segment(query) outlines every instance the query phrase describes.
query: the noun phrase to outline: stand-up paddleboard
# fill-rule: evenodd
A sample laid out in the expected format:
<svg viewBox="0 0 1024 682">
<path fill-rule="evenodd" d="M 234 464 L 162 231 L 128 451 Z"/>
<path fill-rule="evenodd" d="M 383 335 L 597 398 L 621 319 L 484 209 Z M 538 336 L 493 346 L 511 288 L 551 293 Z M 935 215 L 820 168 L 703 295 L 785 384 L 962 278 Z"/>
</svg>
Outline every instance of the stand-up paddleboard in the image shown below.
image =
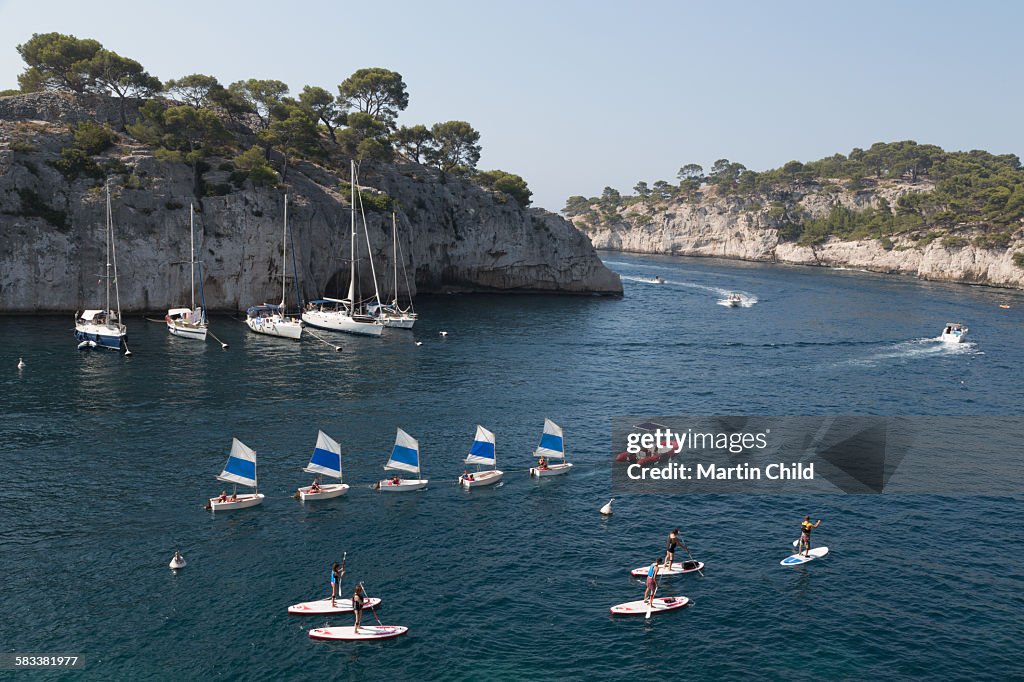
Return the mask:
<svg viewBox="0 0 1024 682">
<path fill-rule="evenodd" d="M 649 606 L 644 600 L 640 600 L 619 604 L 611 607 L 610 611 L 612 615 L 646 615 L 649 610 L 652 614 L 661 612 L 674 610 L 685 606 L 690 603 L 690 598 L 683 596 L 677 596 L 673 597 L 654 598 Z"/>
<path fill-rule="evenodd" d="M 795 566 L 804 564 L 815 559 L 821 558 L 827 555 L 829 551 L 828 547 L 817 547 L 809 550 L 807 557 L 802 553 L 795 554 L 783 559 L 779 564 L 783 566 Z"/>
<path fill-rule="evenodd" d="M 356 634 L 354 626 L 345 626 L 321 628 L 316 628 L 309 631 L 308 636 L 313 639 L 340 641 L 369 640 L 393 638 L 405 634 L 408 630 L 407 626 L 385 625 L 362 625 Z"/>
<path fill-rule="evenodd" d="M 705 564 L 697 561 L 686 561 L 684 562 L 675 562 L 669 567 L 660 567 L 658 574 L 659 576 L 670 575 L 679 575 L 693 572 L 697 572 L 703 569 Z M 646 577 L 649 570 L 649 565 L 630 570 L 631 575 L 638 577 Z"/>
<path fill-rule="evenodd" d="M 295 604 L 288 607 L 288 613 L 303 615 L 318 615 L 351 613 L 353 610 L 352 601 L 348 598 L 339 598 L 335 600 L 335 605 L 331 606 L 331 599 L 326 599 Z M 381 603 L 381 599 L 366 597 L 364 603 L 364 608 L 373 608 L 377 606 Z"/>
</svg>

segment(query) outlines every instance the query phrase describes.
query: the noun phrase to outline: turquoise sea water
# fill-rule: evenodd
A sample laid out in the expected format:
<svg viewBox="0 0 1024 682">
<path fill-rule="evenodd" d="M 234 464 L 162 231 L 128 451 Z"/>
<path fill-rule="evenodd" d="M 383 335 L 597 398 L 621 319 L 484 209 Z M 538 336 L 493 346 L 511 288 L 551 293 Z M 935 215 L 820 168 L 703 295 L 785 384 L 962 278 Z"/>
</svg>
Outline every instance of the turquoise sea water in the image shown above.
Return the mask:
<svg viewBox="0 0 1024 682">
<path fill-rule="evenodd" d="M 624 275 L 625 298 L 442 296 L 421 300 L 419 328 L 377 340 L 340 336 L 340 354 L 308 338 L 300 344 L 254 336 L 237 319 L 215 317 L 213 330 L 231 349 L 169 337 L 162 325 L 129 318 L 130 357 L 75 350 L 71 317 L 0 317 L 0 552 L 4 576 L 0 645 L 3 651 L 81 653 L 88 662 L 74 679 L 238 679 L 251 676 L 353 679 L 717 679 L 728 676 L 810 679 L 1019 677 L 1023 639 L 1020 497 L 876 496 L 635 495 L 618 499 L 610 519 L 596 512 L 610 497 L 610 418 L 629 414 L 1019 414 L 1024 394 L 1024 296 L 1018 293 L 815 269 L 605 254 L 610 266 Z M 310 627 L 351 624 L 350 617 L 299 618 L 284 612 L 291 603 L 327 596 L 328 565 L 348 551 L 347 589 L 361 579 L 372 596 L 382 596 L 381 621 L 411 627 L 401 639 L 374 643 L 322 643 L 305 637 Z M 660 554 L 667 531 L 677 524 L 706 573 L 666 579 L 659 593 L 689 595 L 694 605 L 650 620 L 609 618 L 610 605 L 642 597 L 643 588 L 627 572 Z M 258 452 L 263 507 L 214 517 L 201 508 L 223 485 L 216 481 L 234 435 Z M 319 428 L 342 442 L 349 495 L 306 507 L 292 499 Z M 391 498 L 372 492 L 398 425 L 420 440 L 429 490 Z M 499 467 L 507 472 L 501 487 L 463 492 L 454 484 L 478 422 L 496 433 Z M 546 415 L 562 425 L 573 473 L 535 483 L 525 473 Z M 830 557 L 795 570 L 779 567 L 804 513 L 825 519 L 814 540 L 831 546 Z M 932 341 L 947 320 L 968 323 L 971 342 L 952 349 Z M 744 292 L 748 307 L 729 309 L 715 302 L 732 289 Z M 190 564 L 176 576 L 166 567 L 176 545 Z"/>
</svg>

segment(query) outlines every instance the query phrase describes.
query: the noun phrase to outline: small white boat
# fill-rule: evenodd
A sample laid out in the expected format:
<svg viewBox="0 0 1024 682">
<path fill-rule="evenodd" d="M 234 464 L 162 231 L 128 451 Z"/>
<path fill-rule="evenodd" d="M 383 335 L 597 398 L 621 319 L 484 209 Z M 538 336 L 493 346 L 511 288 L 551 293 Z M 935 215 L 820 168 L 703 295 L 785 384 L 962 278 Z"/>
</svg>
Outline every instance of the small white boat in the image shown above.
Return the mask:
<svg viewBox="0 0 1024 682">
<path fill-rule="evenodd" d="M 478 424 L 476 434 L 470 452 L 465 459 L 465 463 L 481 465 L 491 465 L 491 470 L 478 470 L 472 473 L 466 472 L 459 478 L 460 485 L 467 489 L 496 484 L 502 479 L 503 472 L 496 469 L 496 460 L 495 437 L 493 433 Z"/>
<path fill-rule="evenodd" d="M 121 350 L 127 331 L 126 326 L 121 323 L 116 257 L 116 244 L 113 238 L 113 225 L 109 185 L 106 189 L 106 225 L 105 230 L 106 252 L 106 272 L 100 277 L 105 280 L 106 306 L 101 310 L 85 310 L 75 318 L 75 338 L 79 342 L 78 349 L 101 347 L 117 351 Z M 113 282 L 116 310 L 111 308 L 111 284 Z"/>
<path fill-rule="evenodd" d="M 664 284 L 665 280 L 660 276 L 655 276 L 652 281 L 653 284 Z"/>
<path fill-rule="evenodd" d="M 246 324 L 253 332 L 266 335 L 297 340 L 301 340 L 302 324 L 300 320 L 287 315 L 286 300 L 287 265 L 288 219 L 288 194 L 284 195 L 284 229 L 282 255 L 282 296 L 280 305 L 265 304 L 260 306 L 252 306 L 247 311 Z"/>
<path fill-rule="evenodd" d="M 298 488 L 298 493 L 301 500 L 306 501 L 335 498 L 345 494 L 349 489 L 349 485 L 341 482 L 342 478 L 341 451 L 340 444 L 319 430 L 316 445 L 308 465 L 302 470 L 310 473 L 332 477 L 339 479 L 337 484 L 321 484 L 316 479 L 312 485 Z"/>
<path fill-rule="evenodd" d="M 407 329 L 412 329 L 418 317 L 413 308 L 411 298 L 407 310 L 400 307 L 398 296 L 398 275 L 399 249 L 397 237 L 397 224 L 395 211 L 392 215 L 393 229 L 393 255 L 394 287 L 393 291 L 394 297 L 390 303 L 373 307 L 372 311 L 385 327 Z M 406 276 L 406 291 L 410 291 L 407 274 Z M 403 274 L 405 274 L 405 264 L 403 259 L 402 264 Z"/>
<path fill-rule="evenodd" d="M 384 469 L 416 473 L 416 478 L 406 479 L 396 475 L 391 478 L 378 481 L 376 488 L 382 492 L 405 492 L 423 489 L 427 486 L 429 480 L 420 478 L 421 472 L 418 441 L 399 428 L 397 432 L 395 445 L 388 461 Z"/>
<path fill-rule="evenodd" d="M 187 566 L 187 562 L 180 552 L 176 550 L 174 555 L 169 563 L 169 568 L 173 570 L 178 570 L 182 569 Z"/>
<path fill-rule="evenodd" d="M 538 466 L 530 468 L 530 475 L 537 478 L 559 475 L 567 473 L 573 465 L 565 461 L 565 457 L 562 428 L 546 417 L 543 432 L 539 447 L 533 452 L 534 456 L 539 458 Z M 554 464 L 550 463 L 550 459 L 558 459 L 563 461 Z"/>
<path fill-rule="evenodd" d="M 196 305 L 195 294 L 197 268 L 199 275 L 200 301 L 204 301 L 202 277 L 201 261 L 196 259 L 195 250 L 194 223 L 194 208 L 190 203 L 190 259 L 189 263 L 191 275 L 191 308 L 172 308 L 168 310 L 165 319 L 169 333 L 176 336 L 205 341 L 208 325 L 204 308 Z"/>
<path fill-rule="evenodd" d="M 257 491 L 256 453 L 237 439 L 233 438 L 231 451 L 222 473 L 216 479 L 234 484 L 235 488 L 232 495 L 228 496 L 225 491 L 220 496 L 210 499 L 206 508 L 213 511 L 224 510 L 231 510 L 252 507 L 261 504 L 265 496 Z M 255 492 L 248 494 L 237 495 L 237 484 L 253 488 Z"/>
<path fill-rule="evenodd" d="M 738 292 L 731 292 L 724 300 L 726 304 L 730 307 L 736 307 L 740 306 L 744 302 L 744 298 L 742 294 Z"/>
<path fill-rule="evenodd" d="M 942 342 L 947 343 L 961 343 L 968 332 L 968 328 L 961 323 L 956 323 L 950 322 L 945 325 L 942 332 L 939 337 Z"/>
</svg>

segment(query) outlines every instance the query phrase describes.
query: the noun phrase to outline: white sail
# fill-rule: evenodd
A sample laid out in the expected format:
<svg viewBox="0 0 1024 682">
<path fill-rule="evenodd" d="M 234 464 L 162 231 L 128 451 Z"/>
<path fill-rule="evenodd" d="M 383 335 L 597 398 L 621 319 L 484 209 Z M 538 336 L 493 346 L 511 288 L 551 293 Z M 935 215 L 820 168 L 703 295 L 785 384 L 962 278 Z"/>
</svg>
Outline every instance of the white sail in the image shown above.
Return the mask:
<svg viewBox="0 0 1024 682">
<path fill-rule="evenodd" d="M 396 441 L 390 458 L 385 466 L 385 469 L 411 472 L 419 474 L 420 470 L 418 441 L 399 428 L 397 430 Z"/>
<path fill-rule="evenodd" d="M 545 421 L 543 434 L 539 446 L 534 452 L 534 456 L 544 456 L 548 458 L 565 458 L 564 449 L 562 428 L 546 417 Z"/>
<path fill-rule="evenodd" d="M 257 488 L 256 459 L 256 453 L 237 439 L 233 439 L 231 451 L 223 471 L 217 478 L 223 481 Z"/>
<path fill-rule="evenodd" d="M 469 453 L 464 461 L 471 464 L 496 465 L 495 437 L 493 433 L 478 424 L 475 437 Z"/>
<path fill-rule="evenodd" d="M 308 472 L 342 479 L 341 450 L 340 444 L 321 431 L 319 431 L 316 445 L 308 466 L 303 469 Z"/>
</svg>

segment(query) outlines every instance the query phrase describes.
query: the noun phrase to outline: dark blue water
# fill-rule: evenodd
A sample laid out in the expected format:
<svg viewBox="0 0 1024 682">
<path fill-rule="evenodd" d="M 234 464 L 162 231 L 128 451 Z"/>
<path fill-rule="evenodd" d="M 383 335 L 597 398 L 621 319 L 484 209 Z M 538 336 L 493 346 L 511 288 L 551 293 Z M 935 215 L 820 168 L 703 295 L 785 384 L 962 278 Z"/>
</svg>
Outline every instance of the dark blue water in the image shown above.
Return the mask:
<svg viewBox="0 0 1024 682">
<path fill-rule="evenodd" d="M 635 496 L 617 499 L 610 520 L 596 513 L 610 496 L 609 443 L 612 416 L 636 414 L 1019 414 L 1024 394 L 1024 297 L 1018 293 L 824 270 L 607 254 L 610 266 L 624 275 L 625 298 L 446 296 L 422 300 L 418 328 L 376 340 L 342 337 L 340 354 L 309 338 L 298 344 L 251 335 L 237 319 L 215 318 L 213 330 L 231 349 L 169 337 L 161 324 L 128 319 L 132 357 L 75 351 L 71 317 L 0 318 L 0 546 L 5 614 L 0 623 L 2 651 L 82 653 L 88 662 L 76 679 L 236 679 L 245 676 L 361 679 L 574 679 L 754 676 L 796 678 L 1019 677 L 1024 623 L 1019 497 L 888 496 Z M 384 597 L 380 619 L 412 629 L 403 639 L 376 643 L 313 643 L 305 631 L 327 621 L 286 615 L 287 605 L 327 595 L 328 565 L 348 551 L 347 588 L 361 578 L 371 595 Z M 608 618 L 608 606 L 643 596 L 626 571 L 659 555 L 667 531 L 677 524 L 706 573 L 668 579 L 660 593 L 691 596 L 694 606 L 646 621 Z M 224 487 L 216 480 L 234 435 L 258 451 L 264 507 L 211 517 L 201 503 Z M 348 497 L 304 507 L 289 496 L 310 478 L 302 472 L 320 428 L 343 443 Z M 385 498 L 369 489 L 390 451 L 396 425 L 420 439 L 429 490 Z M 465 493 L 454 485 L 478 422 L 495 431 L 503 486 Z M 562 425 L 573 471 L 568 477 L 532 482 L 525 473 L 546 415 Z M 802 570 L 779 567 L 804 513 L 826 519 L 814 537 L 833 551 Z M 968 323 L 971 343 L 952 349 L 932 341 L 947 320 Z M 749 308 L 728 309 L 715 302 L 731 289 L 745 292 Z M 166 567 L 176 545 L 190 564 L 176 576 Z"/>
</svg>

